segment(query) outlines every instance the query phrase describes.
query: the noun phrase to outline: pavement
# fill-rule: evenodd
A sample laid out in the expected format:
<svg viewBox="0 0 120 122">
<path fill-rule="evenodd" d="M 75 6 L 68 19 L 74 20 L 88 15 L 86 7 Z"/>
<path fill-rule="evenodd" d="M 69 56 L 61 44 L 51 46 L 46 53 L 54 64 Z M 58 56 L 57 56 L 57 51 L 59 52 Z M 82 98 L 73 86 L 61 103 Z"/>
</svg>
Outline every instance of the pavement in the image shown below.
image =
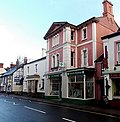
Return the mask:
<svg viewBox="0 0 120 122">
<path fill-rule="evenodd" d="M 17 95 L 12 94 L 9 96 L 15 97 L 21 99 L 29 100 L 32 101 L 41 102 L 54 105 L 68 107 L 69 108 L 73 108 L 78 110 L 78 109 L 85 112 L 88 112 L 97 114 L 97 113 L 102 115 L 106 115 L 107 116 L 120 118 L 120 110 L 118 109 L 110 108 L 106 108 L 94 106 L 84 105 L 79 105 L 67 103 L 65 103 L 60 100 L 50 100 L 38 98 L 29 97 Z M 1 92 L 0 94 L 2 94 Z"/>
</svg>

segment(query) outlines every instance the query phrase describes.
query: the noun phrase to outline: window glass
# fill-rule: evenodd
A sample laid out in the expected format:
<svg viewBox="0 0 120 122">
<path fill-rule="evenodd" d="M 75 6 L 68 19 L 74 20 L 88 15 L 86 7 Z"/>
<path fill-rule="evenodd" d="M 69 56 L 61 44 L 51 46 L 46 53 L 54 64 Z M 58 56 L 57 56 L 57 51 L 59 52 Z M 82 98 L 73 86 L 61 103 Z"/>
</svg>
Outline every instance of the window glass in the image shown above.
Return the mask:
<svg viewBox="0 0 120 122">
<path fill-rule="evenodd" d="M 87 27 L 84 27 L 82 30 L 82 38 L 83 40 L 87 38 Z"/>
<path fill-rule="evenodd" d="M 55 67 L 55 56 L 53 56 L 53 67 Z"/>
<path fill-rule="evenodd" d="M 59 65 L 59 54 L 57 54 L 57 68 Z"/>
<path fill-rule="evenodd" d="M 93 98 L 94 96 L 94 86 L 93 77 L 91 76 L 87 76 L 86 79 L 86 98 Z"/>
<path fill-rule="evenodd" d="M 58 34 L 54 36 L 53 35 L 52 42 L 52 47 L 53 47 L 59 44 L 59 34 Z"/>
<path fill-rule="evenodd" d="M 83 65 L 86 66 L 87 64 L 87 50 L 83 50 Z"/>
<path fill-rule="evenodd" d="M 51 86 L 51 91 L 50 95 L 59 95 L 60 82 L 59 82 L 58 78 L 53 78 L 55 79 L 52 79 L 50 84 Z"/>
<path fill-rule="evenodd" d="M 74 40 L 74 31 L 71 30 L 71 40 Z"/>
<path fill-rule="evenodd" d="M 75 52 L 71 51 L 71 66 L 74 66 L 74 53 Z"/>
<path fill-rule="evenodd" d="M 84 86 L 83 77 L 79 75 L 77 76 L 69 76 L 68 90 L 68 97 L 77 98 L 84 98 Z"/>
</svg>

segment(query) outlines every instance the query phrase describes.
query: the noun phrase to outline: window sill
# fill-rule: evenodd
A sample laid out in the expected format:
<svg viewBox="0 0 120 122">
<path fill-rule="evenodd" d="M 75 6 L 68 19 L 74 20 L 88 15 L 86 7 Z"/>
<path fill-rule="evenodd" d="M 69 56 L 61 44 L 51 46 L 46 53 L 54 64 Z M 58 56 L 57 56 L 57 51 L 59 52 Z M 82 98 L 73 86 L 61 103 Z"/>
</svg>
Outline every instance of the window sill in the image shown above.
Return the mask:
<svg viewBox="0 0 120 122">
<path fill-rule="evenodd" d="M 82 41 L 88 40 L 87 39 L 87 38 L 83 38 Z"/>
<path fill-rule="evenodd" d="M 113 99 L 120 99 L 120 96 L 113 96 Z"/>
<path fill-rule="evenodd" d="M 120 66 L 120 64 L 115 64 L 115 66 Z"/>
</svg>

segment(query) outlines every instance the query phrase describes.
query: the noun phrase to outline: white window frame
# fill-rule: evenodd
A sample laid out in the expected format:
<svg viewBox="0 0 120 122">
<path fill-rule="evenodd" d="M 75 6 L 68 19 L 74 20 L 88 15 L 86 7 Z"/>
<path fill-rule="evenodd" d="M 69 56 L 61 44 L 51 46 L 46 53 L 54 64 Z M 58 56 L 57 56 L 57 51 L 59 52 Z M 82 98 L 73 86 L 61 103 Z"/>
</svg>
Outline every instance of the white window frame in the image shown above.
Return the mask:
<svg viewBox="0 0 120 122">
<path fill-rule="evenodd" d="M 83 67 L 87 67 L 88 65 L 88 49 L 87 48 L 83 48 L 85 49 L 81 50 L 81 63 L 82 61 L 81 66 Z M 84 59 L 85 61 L 84 55 L 84 51 L 86 51 L 86 64 L 83 63 L 85 62 Z"/>
<path fill-rule="evenodd" d="M 51 68 L 54 68 L 55 66 L 55 61 L 53 60 L 56 60 L 52 58 L 54 57 L 55 59 L 55 55 L 52 55 L 51 60 Z"/>
<path fill-rule="evenodd" d="M 73 29 L 71 29 L 71 41 L 74 41 L 75 36 L 74 38 L 74 36 L 75 30 Z M 73 35 L 72 36 L 72 34 L 73 34 Z M 73 39 L 72 40 L 72 38 L 73 38 Z"/>
<path fill-rule="evenodd" d="M 59 44 L 59 34 L 55 34 L 57 35 L 53 36 L 52 41 L 52 47 L 53 47 Z"/>
<path fill-rule="evenodd" d="M 85 28 L 82 28 L 82 40 L 88 39 L 87 38 L 87 27 L 83 27 Z M 84 37 L 85 33 L 84 30 L 86 30 L 86 37 Z"/>
<path fill-rule="evenodd" d="M 120 49 L 118 49 L 118 44 L 120 47 L 120 43 L 117 43 L 117 60 L 119 65 L 120 63 L 120 56 L 119 58 L 120 53 Z"/>
</svg>

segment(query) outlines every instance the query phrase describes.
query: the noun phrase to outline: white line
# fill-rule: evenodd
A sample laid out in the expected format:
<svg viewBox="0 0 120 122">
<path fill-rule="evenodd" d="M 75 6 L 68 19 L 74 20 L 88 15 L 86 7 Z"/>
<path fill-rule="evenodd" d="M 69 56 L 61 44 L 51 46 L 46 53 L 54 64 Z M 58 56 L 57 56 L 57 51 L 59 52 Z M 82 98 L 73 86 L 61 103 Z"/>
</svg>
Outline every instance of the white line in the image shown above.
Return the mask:
<svg viewBox="0 0 120 122">
<path fill-rule="evenodd" d="M 64 120 L 71 122 L 77 122 L 66 118 L 61 118 Z"/>
<path fill-rule="evenodd" d="M 32 110 L 45 114 L 46 112 L 36 109 L 26 106 L 23 106 L 26 108 Z"/>
</svg>

